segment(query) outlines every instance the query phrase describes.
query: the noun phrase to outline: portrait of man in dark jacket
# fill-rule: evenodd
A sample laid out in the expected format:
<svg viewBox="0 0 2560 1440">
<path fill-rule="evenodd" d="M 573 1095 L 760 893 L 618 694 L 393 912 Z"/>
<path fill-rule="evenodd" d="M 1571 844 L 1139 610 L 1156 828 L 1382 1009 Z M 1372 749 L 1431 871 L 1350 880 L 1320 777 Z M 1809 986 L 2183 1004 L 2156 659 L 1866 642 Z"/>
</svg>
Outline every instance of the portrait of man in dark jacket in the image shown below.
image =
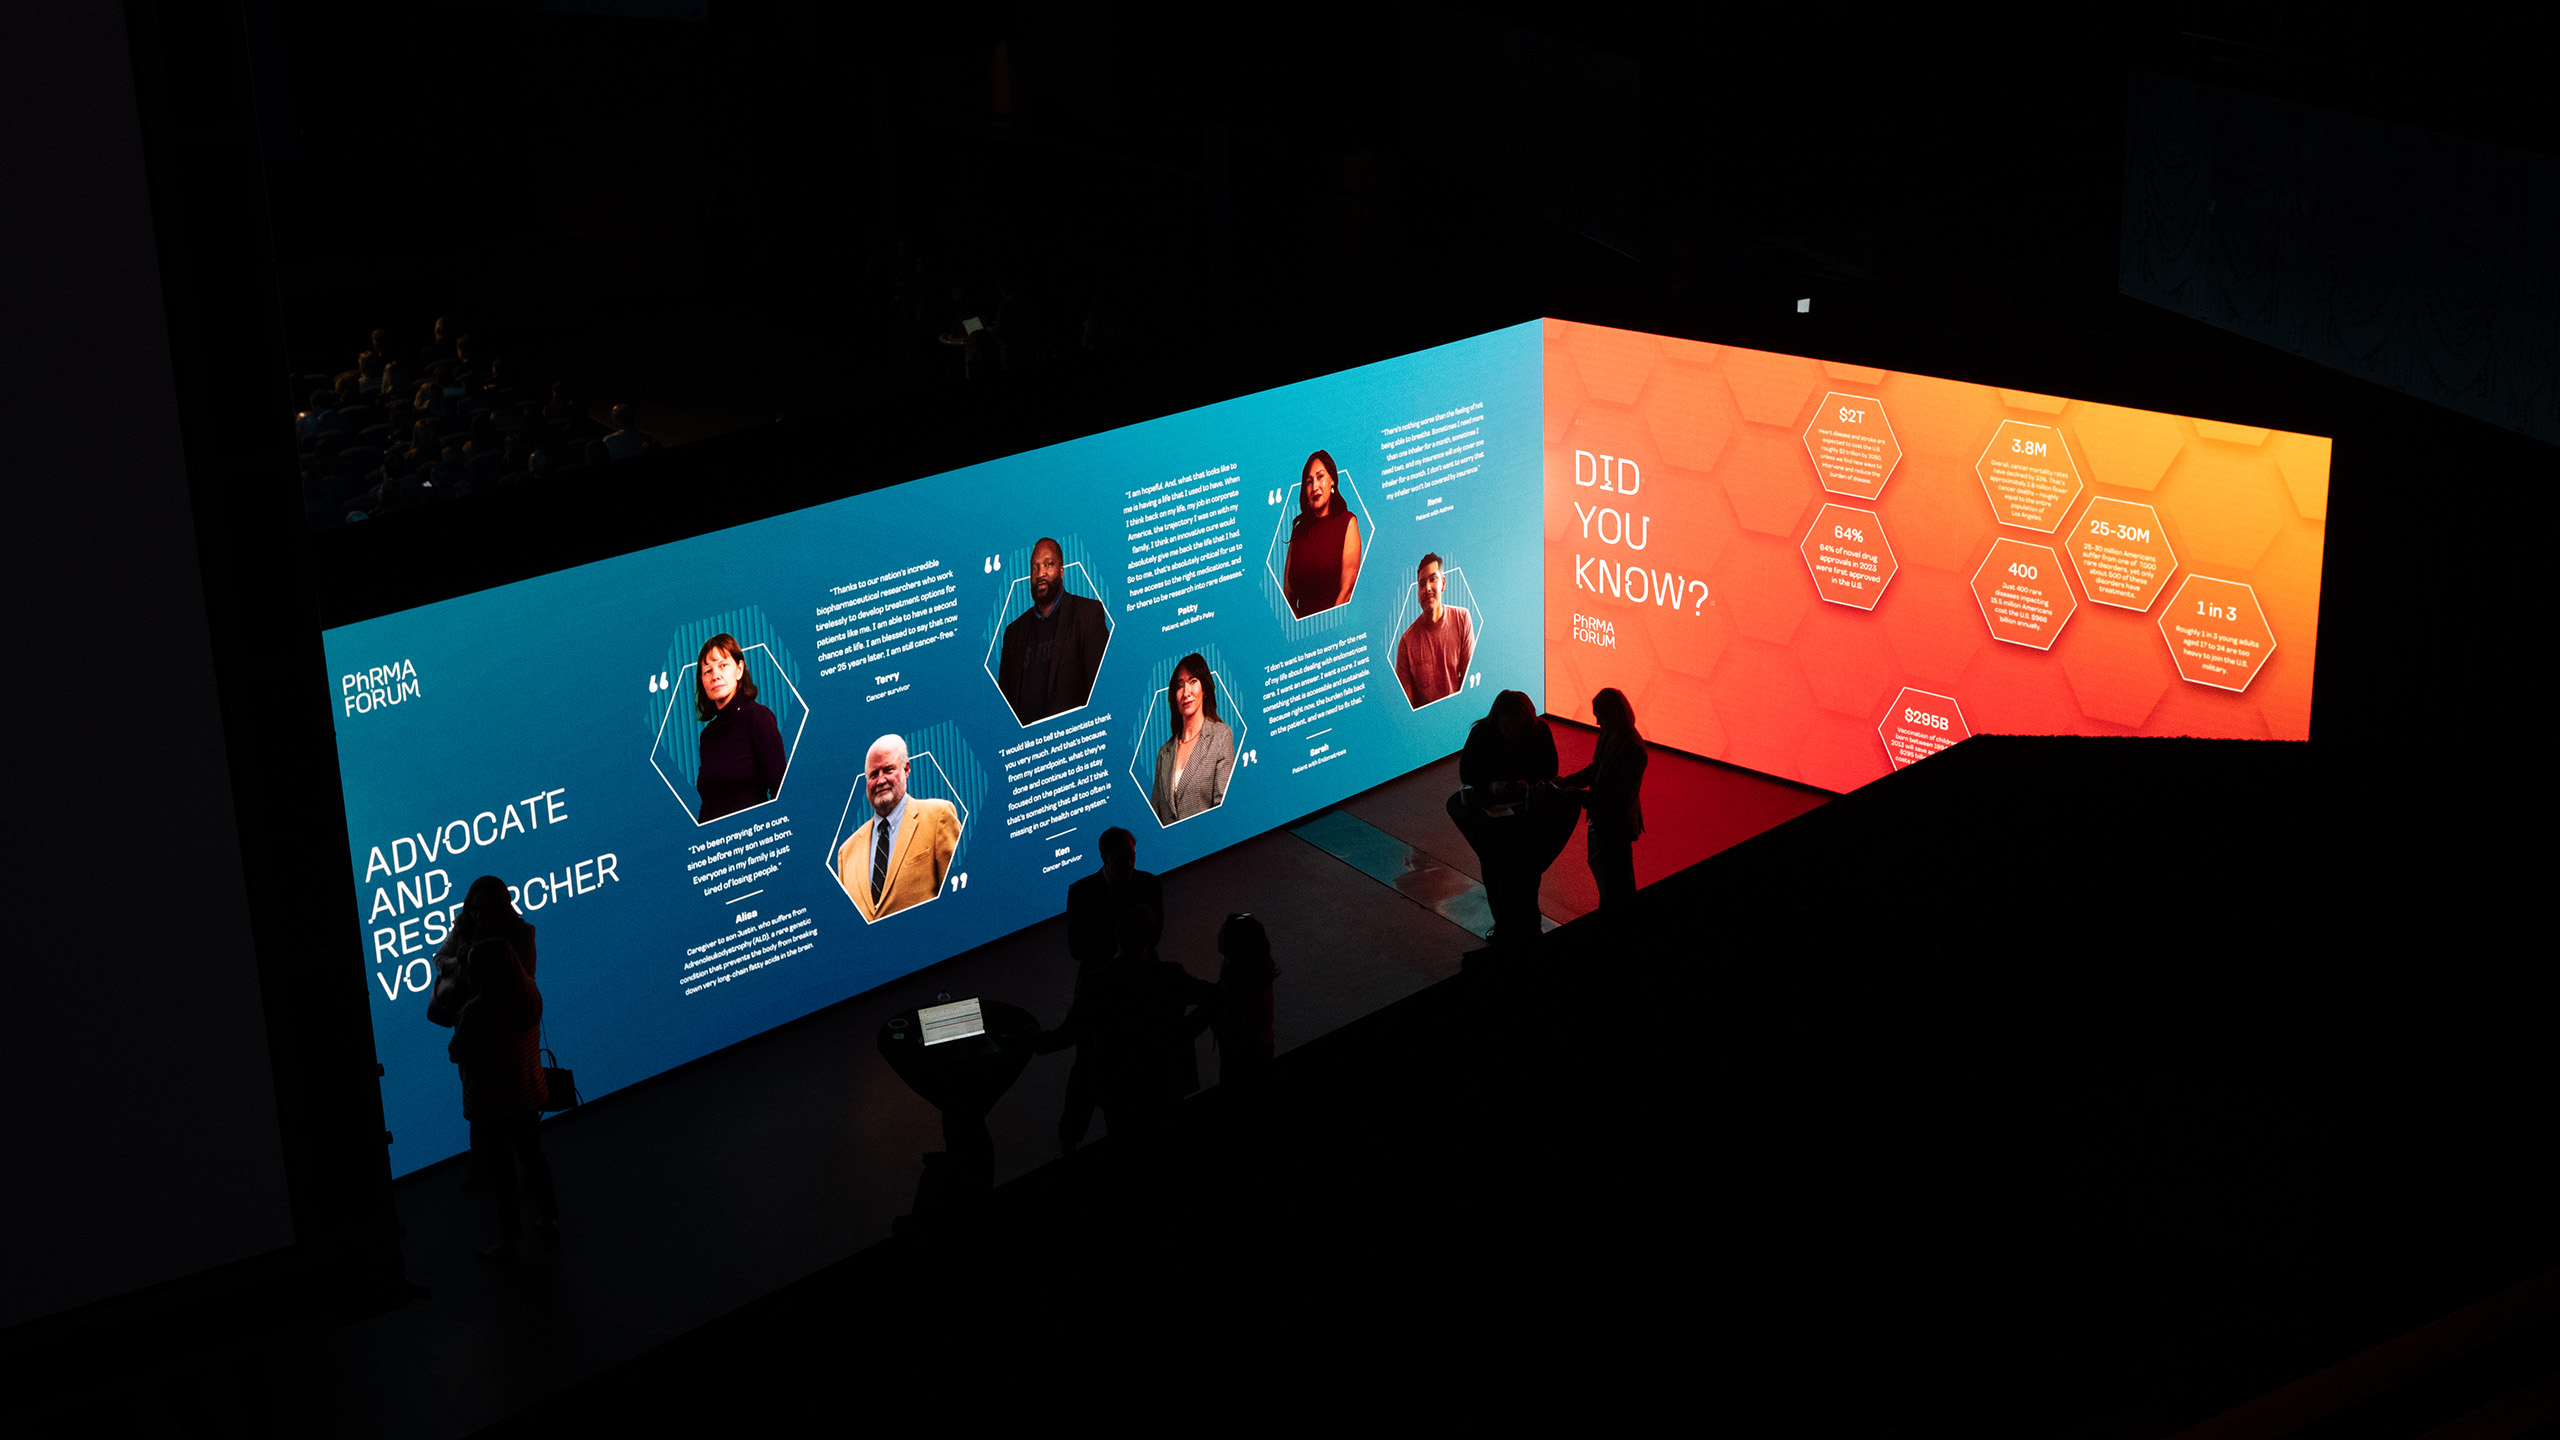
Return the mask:
<svg viewBox="0 0 2560 1440">
<path fill-rule="evenodd" d="M 1064 590 L 1065 561 L 1058 541 L 1044 536 L 1033 546 L 1029 579 L 1031 605 L 1003 628 L 996 683 L 1020 723 L 1024 725 L 1086 705 L 1110 635 L 1102 602 Z"/>
</svg>

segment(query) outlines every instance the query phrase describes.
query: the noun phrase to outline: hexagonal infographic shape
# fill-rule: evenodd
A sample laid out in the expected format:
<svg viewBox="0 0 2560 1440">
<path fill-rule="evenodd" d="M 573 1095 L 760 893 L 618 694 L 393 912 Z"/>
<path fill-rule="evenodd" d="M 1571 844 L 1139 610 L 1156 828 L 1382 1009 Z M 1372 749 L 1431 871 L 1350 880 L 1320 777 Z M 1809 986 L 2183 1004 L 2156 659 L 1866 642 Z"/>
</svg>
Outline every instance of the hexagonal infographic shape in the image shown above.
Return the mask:
<svg viewBox="0 0 2560 1440">
<path fill-rule="evenodd" d="M 1823 385 L 1825 378 L 1811 360 L 1767 352 L 1734 352 L 1723 365 L 1726 382 L 1743 417 L 1755 423 L 1793 429 L 1813 388 Z"/>
<path fill-rule="evenodd" d="M 1155 687 L 1146 703 L 1146 717 L 1137 727 L 1137 738 L 1128 773 L 1142 796 L 1148 797 L 1148 812 L 1163 829 L 1190 822 L 1223 807 L 1223 797 L 1219 805 L 1169 823 L 1156 814 L 1151 800 L 1156 751 L 1172 736 L 1168 684 Z M 1212 662 L 1211 674 L 1220 695 L 1231 699 L 1220 719 L 1231 728 L 1235 762 L 1230 772 L 1227 793 L 1231 794 L 1242 771 L 1253 766 L 1257 758 L 1247 745 L 1250 730 L 1242 705 L 1231 701 L 1243 693 L 1233 688 L 1223 667 Z M 1329 668 L 1318 671 L 1310 683 L 1342 678 Z M 1365 651 L 1353 651 L 1344 664 L 1365 664 Z M 1179 660 L 1166 662 L 1168 672 Z"/>
<path fill-rule="evenodd" d="M 652 748 L 651 764 L 686 815 L 697 826 L 721 822 L 743 810 L 705 820 L 696 819 L 700 801 L 687 803 L 667 763 L 670 728 L 680 697 L 692 696 L 694 664 L 683 665 L 663 691 L 668 698 Z M 788 784 L 797 747 L 808 718 L 808 708 L 797 687 L 768 645 L 761 642 L 740 647 L 747 656 L 762 655 L 764 673 L 780 679 L 796 700 L 799 719 L 786 741 L 786 755 L 783 785 Z M 773 798 L 758 804 L 773 804 L 780 799 L 782 786 L 777 786 Z M 750 674 L 757 668 L 751 659 Z"/>
<path fill-rule="evenodd" d="M 1949 621 L 1949 615 L 1960 615 L 1964 605 L 1972 599 L 1964 574 L 1906 563 L 1897 579 L 1897 603 L 1872 614 L 1877 628 L 1884 632 L 1900 674 L 1918 681 L 1956 685 L 1979 655 L 1994 645 L 1984 630 Z"/>
<path fill-rule="evenodd" d="M 2061 657 L 2061 667 L 2074 704 L 2087 719 L 2133 728 L 2143 727 L 2177 676 L 2167 656 L 2144 645 L 2127 646 L 2111 644 L 2103 646 L 2078 646 Z"/>
<path fill-rule="evenodd" d="M 2049 534 L 2056 530 L 2083 487 L 2082 477 L 2059 428 L 2003 419 L 1975 467 L 1994 514 L 2001 523 Z"/>
<path fill-rule="evenodd" d="M 1876 512 L 1826 502 L 1799 547 L 1821 600 L 1871 611 L 1878 602 L 1899 567 Z"/>
<path fill-rule="evenodd" d="M 2332 456 L 2333 441 L 2327 437 L 2288 434 L 2276 448 L 2275 459 L 2300 517 L 2310 520 L 2325 520 Z"/>
<path fill-rule="evenodd" d="M 1793 774 L 1793 763 L 1803 744 L 1804 717 L 1820 708 L 1795 653 L 1783 644 L 1745 643 L 1728 646 L 1710 682 L 1716 694 L 1739 698 L 1729 707 L 1720 707 L 1719 716 L 1726 734 L 1726 749 L 1716 758 L 1767 774 Z M 1809 597 L 1803 603 L 1815 609 Z"/>
<path fill-rule="evenodd" d="M 2293 501 L 2276 467 L 2263 452 L 2221 447 L 2223 454 L 2200 453 L 2191 447 L 2169 471 L 2156 494 L 2160 510 L 2177 518 L 2183 564 L 2226 574 L 2256 569 L 2271 547 L 2296 519 Z"/>
<path fill-rule="evenodd" d="M 1728 390 L 1711 371 L 1694 376 L 1666 366 L 1665 389 L 1657 389 L 1657 402 L 1644 417 L 1661 458 L 1670 464 L 1701 473 L 1714 469 L 1743 422 Z"/>
<path fill-rule="evenodd" d="M 1854 719 L 1861 728 L 1868 723 L 1881 701 L 1908 679 L 1896 663 L 1881 626 L 1862 612 L 1845 607 L 1817 607 L 1806 618 L 1791 649 L 1814 700 L 1821 709 Z M 1865 755 L 1862 743 L 1856 748 L 1862 759 Z"/>
<path fill-rule="evenodd" d="M 1661 356 L 1661 339 L 1634 331 L 1612 331 L 1609 344 L 1576 347 L 1571 355 L 1585 392 L 1591 397 L 1613 405 L 1626 406 L 1636 403 Z"/>
<path fill-rule="evenodd" d="M 922 908 L 950 892 L 949 874 L 941 876 L 932 896 L 876 915 L 865 915 L 841 873 L 845 859 L 842 849 L 874 816 L 867 798 L 867 781 L 858 779 L 852 788 L 824 857 L 830 876 L 867 925 L 883 922 L 899 914 Z M 962 836 L 970 823 L 969 806 L 929 749 L 910 755 L 908 798 L 947 801 L 956 813 Z M 868 857 L 856 855 L 856 863 L 867 866 Z"/>
<path fill-rule="evenodd" d="M 2152 506 L 2102 496 L 2094 498 L 2073 528 L 2066 549 L 2079 576 L 2083 592 L 2093 602 L 2136 611 L 2147 611 L 2177 567 L 2176 557 Z"/>
<path fill-rule="evenodd" d="M 2264 428 L 2196 418 L 2193 422 L 2200 437 L 2219 442 L 2253 447 L 2261 445 L 2271 432 Z"/>
<path fill-rule="evenodd" d="M 1789 644 L 1804 614 L 1819 607 L 1808 586 L 1794 578 L 1803 573 L 1804 559 L 1794 544 L 1781 538 L 1746 537 L 1728 549 L 1710 601 L 1743 637 L 1780 645 Z"/>
<path fill-rule="evenodd" d="M 2188 437 L 2175 417 L 2153 412 L 2103 405 L 2086 405 L 2075 413 L 2073 437 L 2077 454 L 2089 470 L 2089 478 L 2103 485 L 2146 491 L 2156 488 L 2163 474 L 2185 446 Z"/>
<path fill-rule="evenodd" d="M 2182 581 L 2157 622 L 2181 677 L 2191 683 L 2244 693 L 2275 650 L 2277 642 L 2253 588 L 2247 583 L 2191 574 Z"/>
<path fill-rule="evenodd" d="M 1790 431 L 1753 426 L 1739 432 L 1719 462 L 1714 477 L 1741 528 L 1780 538 L 1800 534 L 1809 509 L 1823 497 L 1819 486 L 1807 486 L 1800 440 Z"/>
<path fill-rule="evenodd" d="M 1266 572 L 1271 582 L 1271 596 L 1286 597 L 1286 561 L 1291 524 L 1297 511 L 1294 498 L 1280 504 L 1277 526 L 1264 558 Z M 1337 486 L 1352 497 L 1352 513 L 1356 516 L 1375 516 L 1348 468 L 1337 470 Z M 1356 595 L 1361 576 L 1367 571 L 1377 527 L 1373 520 L 1363 520 L 1361 564 L 1353 579 L 1353 594 L 1341 603 L 1347 605 Z M 1289 613 L 1283 600 L 1283 620 L 1305 621 L 1341 608 L 1339 604 L 1308 612 L 1302 616 Z"/>
<path fill-rule="evenodd" d="M 1060 581 L 1063 592 L 1101 603 L 1106 632 L 1104 653 L 1096 658 L 1093 674 L 1087 677 L 1085 699 L 1077 704 L 1052 713 L 1023 720 L 1007 700 L 1008 713 L 1017 713 L 1018 725 L 1023 728 L 1057 719 L 1086 707 L 1091 703 L 1091 688 L 1107 655 L 1111 640 L 1117 632 L 1110 605 L 1101 600 L 1082 561 L 1072 561 L 1064 567 Z M 992 636 L 982 663 L 983 670 L 1002 698 L 999 670 L 1003 631 L 1001 625 Z M 1027 599 L 1023 611 L 1017 612 L 1014 608 L 1017 597 L 1024 597 L 1030 579 L 1025 576 L 1013 578 L 998 614 L 1016 616 L 1028 611 Z M 1071 577 L 1083 577 L 1083 588 L 1078 589 L 1070 583 Z"/>
<path fill-rule="evenodd" d="M 2023 409 L 2039 413 L 2058 414 L 2070 404 L 2069 399 L 2013 389 L 2000 389 L 1996 392 L 2005 406 L 2014 409 Z"/>
<path fill-rule="evenodd" d="M 1902 453 L 1881 401 L 1834 391 L 1826 394 L 1801 437 L 1825 491 L 1869 500 L 1876 498 L 1896 468 Z"/>
<path fill-rule="evenodd" d="M 2040 650 L 2049 649 L 2077 607 L 2063 574 L 2063 562 L 2052 548 L 2003 537 L 1995 541 L 1970 583 L 1991 635 L 1998 640 Z"/>
<path fill-rule="evenodd" d="M 1676 730 L 1679 747 L 1709 758 L 1721 756 L 1728 743 L 1710 683 L 1702 677 L 1669 670 L 1656 670 L 1636 681 L 1637 689 L 1633 701 L 1640 715 L 1665 717 Z"/>
<path fill-rule="evenodd" d="M 1463 610 L 1469 619 L 1468 654 L 1459 685 L 1449 692 L 1415 706 L 1399 672 L 1396 676 L 1398 693 L 1406 698 L 1409 708 L 1415 710 L 1456 698 L 1470 688 L 1473 656 L 1482 646 L 1487 620 L 1465 577 L 1464 567 L 1444 566 L 1444 606 Z M 1391 671 L 1397 664 L 1405 631 L 1421 619 L 1417 580 L 1406 583 L 1387 633 L 1394 638 L 1387 651 Z"/>
<path fill-rule="evenodd" d="M 1951 697 L 1906 686 L 1896 694 L 1876 729 L 1894 769 L 1904 768 L 1970 736 L 1959 703 Z"/>
</svg>

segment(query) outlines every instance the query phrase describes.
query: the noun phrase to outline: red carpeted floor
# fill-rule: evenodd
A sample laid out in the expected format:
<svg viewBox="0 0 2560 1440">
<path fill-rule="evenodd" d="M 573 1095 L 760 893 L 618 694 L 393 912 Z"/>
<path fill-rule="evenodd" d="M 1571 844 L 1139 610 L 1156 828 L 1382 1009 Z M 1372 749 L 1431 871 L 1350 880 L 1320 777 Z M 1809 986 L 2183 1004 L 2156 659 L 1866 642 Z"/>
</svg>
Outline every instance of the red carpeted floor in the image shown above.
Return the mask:
<svg viewBox="0 0 2560 1440">
<path fill-rule="evenodd" d="M 1833 798 L 1829 792 L 1656 746 L 1652 748 L 1642 795 L 1648 831 L 1634 849 L 1638 883 L 1646 885 L 1772 828 Z M 1477 857 L 1445 813 L 1444 802 L 1457 787 L 1457 761 L 1454 755 L 1343 802 L 1339 808 L 1475 880 L 1483 879 Z M 1562 924 L 1597 908 L 1596 888 L 1588 868 L 1579 823 L 1576 834 L 1541 885 L 1541 909 L 1549 919 Z M 1550 718 L 1562 767 L 1568 773 L 1589 763 L 1597 732 L 1579 724 Z"/>
</svg>

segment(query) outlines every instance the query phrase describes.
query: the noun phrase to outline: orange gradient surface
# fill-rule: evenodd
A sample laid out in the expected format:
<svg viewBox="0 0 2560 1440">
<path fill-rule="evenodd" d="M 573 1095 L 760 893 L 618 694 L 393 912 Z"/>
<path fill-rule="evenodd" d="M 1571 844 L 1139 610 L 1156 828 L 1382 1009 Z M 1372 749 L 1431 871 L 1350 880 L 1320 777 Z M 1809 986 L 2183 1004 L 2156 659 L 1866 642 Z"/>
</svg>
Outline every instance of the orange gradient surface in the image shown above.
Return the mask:
<svg viewBox="0 0 2560 1440">
<path fill-rule="evenodd" d="M 1893 750 L 1905 691 L 1945 698 L 1970 732 L 2308 739 L 2331 441 L 2317 437 L 1551 320 L 1546 323 L 1545 428 L 1548 709 L 1587 722 L 1593 692 L 1614 685 L 1630 697 L 1647 738 L 1708 757 L 1841 792 L 1878 778 L 1919 751 L 1917 733 Z M 2044 636 L 1993 636 L 1977 586 L 1997 546 L 2000 578 L 2025 547 L 2054 624 Z M 1808 547 L 1854 507 L 1884 584 L 1855 592 Z M 2222 606 L 2223 619 L 2166 616 L 2170 604 Z M 2097 593 L 2085 589 L 2092 567 L 2110 571 Z M 2105 537 L 2074 533 L 2103 521 Z"/>
</svg>

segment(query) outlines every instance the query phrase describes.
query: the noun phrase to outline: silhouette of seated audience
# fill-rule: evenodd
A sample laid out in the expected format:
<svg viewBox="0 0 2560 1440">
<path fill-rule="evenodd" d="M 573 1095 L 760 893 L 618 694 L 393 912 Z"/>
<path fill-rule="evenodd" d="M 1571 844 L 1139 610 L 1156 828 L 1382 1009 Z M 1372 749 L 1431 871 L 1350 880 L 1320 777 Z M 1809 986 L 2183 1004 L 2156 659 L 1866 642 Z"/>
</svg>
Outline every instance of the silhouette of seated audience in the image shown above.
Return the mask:
<svg viewBox="0 0 2560 1440">
<path fill-rule="evenodd" d="M 614 459 L 630 458 L 657 446 L 656 440 L 640 428 L 637 413 L 629 404 L 613 406 L 611 417 L 615 428 L 603 437 L 608 457 Z"/>
<path fill-rule="evenodd" d="M 584 473 L 661 448 L 628 404 L 614 407 L 611 427 L 598 423 L 575 388 L 561 381 L 542 388 L 527 382 L 515 360 L 494 352 L 449 316 L 436 320 L 433 340 L 409 360 L 398 359 L 389 331 L 376 328 L 350 370 L 306 377 L 296 429 L 306 521 L 318 528 L 570 471 Z"/>
</svg>

